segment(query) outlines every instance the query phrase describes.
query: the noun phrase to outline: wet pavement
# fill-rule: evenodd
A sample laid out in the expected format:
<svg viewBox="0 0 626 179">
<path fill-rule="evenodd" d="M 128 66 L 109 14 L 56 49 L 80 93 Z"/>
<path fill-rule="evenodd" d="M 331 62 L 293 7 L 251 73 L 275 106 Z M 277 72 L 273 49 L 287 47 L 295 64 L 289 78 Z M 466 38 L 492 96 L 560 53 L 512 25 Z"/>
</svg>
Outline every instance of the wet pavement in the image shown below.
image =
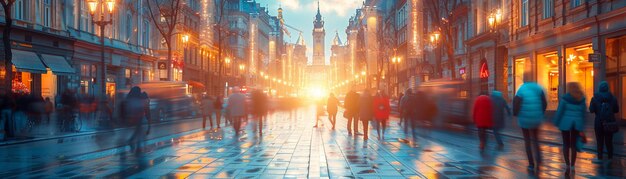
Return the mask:
<svg viewBox="0 0 626 179">
<path fill-rule="evenodd" d="M 397 119 L 393 118 L 384 141 L 378 140 L 374 129 L 370 129 L 369 140 L 363 141 L 363 135 L 349 136 L 346 129 L 346 119 L 338 117 L 336 129 L 332 130 L 329 121 L 324 117 L 324 126 L 313 128 L 315 120 L 314 108 L 303 108 L 296 111 L 272 113 L 264 123 L 263 136 L 256 134 L 253 120 L 247 123 L 243 133 L 235 137 L 232 127 L 200 130 L 198 120 L 177 124 L 155 126 L 145 143 L 144 152 L 134 153 L 124 144 L 132 132 L 124 130 L 77 139 L 52 140 L 0 147 L 0 178 L 187 178 L 376 178 L 561 178 L 566 175 L 559 146 L 547 143 L 541 145 L 544 163 L 537 172 L 529 172 L 526 168 L 527 163 L 522 141 L 514 137 L 505 137 L 505 147 L 499 150 L 492 137 L 484 153 L 479 152 L 477 136 L 474 132 L 421 128 L 415 142 L 409 141 L 397 123 Z M 592 163 L 595 154 L 583 152 L 578 155 L 575 172 L 569 173 L 572 177 L 589 178 L 593 177 L 610 178 L 624 178 L 626 174 L 626 158 L 618 158 L 603 164 Z"/>
</svg>

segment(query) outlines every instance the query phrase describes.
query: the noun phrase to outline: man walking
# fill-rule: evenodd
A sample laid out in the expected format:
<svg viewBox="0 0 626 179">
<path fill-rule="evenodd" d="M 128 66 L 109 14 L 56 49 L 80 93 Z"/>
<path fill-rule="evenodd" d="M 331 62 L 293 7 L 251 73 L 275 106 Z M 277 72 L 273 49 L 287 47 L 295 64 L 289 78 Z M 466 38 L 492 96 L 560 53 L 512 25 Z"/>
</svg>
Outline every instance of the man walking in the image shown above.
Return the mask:
<svg viewBox="0 0 626 179">
<path fill-rule="evenodd" d="M 241 122 L 242 118 L 244 118 L 246 114 L 245 103 L 245 97 L 244 95 L 240 93 L 240 89 L 239 87 L 235 87 L 232 94 L 228 97 L 228 103 L 227 110 L 230 112 L 229 117 L 231 118 L 235 132 L 235 135 L 239 135 L 239 131 L 241 126 Z"/>
<path fill-rule="evenodd" d="M 544 114 L 547 107 L 547 103 L 543 88 L 536 83 L 530 81 L 528 74 L 524 75 L 524 83 L 519 89 L 513 101 L 514 107 L 514 114 L 518 119 L 518 124 L 522 129 L 526 152 L 529 164 L 528 166 L 528 170 L 533 170 L 541 164 L 541 151 L 539 150 L 538 135 L 538 129 L 544 119 Z"/>
<path fill-rule="evenodd" d="M 358 124 L 359 102 L 359 95 L 354 91 L 354 87 L 346 94 L 344 107 L 345 107 L 344 117 L 346 117 L 348 121 L 347 122 L 348 135 L 352 135 L 352 132 L 354 132 L 355 136 L 358 132 Z M 353 128 L 352 126 L 353 123 Z"/>
<path fill-rule="evenodd" d="M 364 136 L 364 141 L 367 141 L 368 139 L 369 126 L 369 122 L 373 117 L 373 98 L 368 89 L 365 89 L 361 95 L 359 99 L 359 118 L 362 123 L 364 132 L 363 134 Z"/>
</svg>

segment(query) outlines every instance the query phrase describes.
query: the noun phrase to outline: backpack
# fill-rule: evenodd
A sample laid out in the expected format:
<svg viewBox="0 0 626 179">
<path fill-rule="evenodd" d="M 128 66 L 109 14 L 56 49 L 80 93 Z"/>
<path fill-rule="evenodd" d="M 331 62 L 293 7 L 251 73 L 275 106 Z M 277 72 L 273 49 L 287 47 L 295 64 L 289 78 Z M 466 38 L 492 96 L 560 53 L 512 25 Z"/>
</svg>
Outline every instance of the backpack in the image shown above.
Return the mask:
<svg viewBox="0 0 626 179">
<path fill-rule="evenodd" d="M 126 99 L 124 109 L 126 113 L 127 122 L 131 125 L 135 125 L 140 124 L 144 114 L 144 101 L 141 99 L 136 98 Z"/>
<path fill-rule="evenodd" d="M 603 99 L 600 105 L 600 109 L 597 114 L 598 116 L 602 121 L 601 123 L 604 131 L 607 132 L 613 133 L 617 132 L 619 128 L 616 120 L 615 119 L 610 99 Z"/>
</svg>

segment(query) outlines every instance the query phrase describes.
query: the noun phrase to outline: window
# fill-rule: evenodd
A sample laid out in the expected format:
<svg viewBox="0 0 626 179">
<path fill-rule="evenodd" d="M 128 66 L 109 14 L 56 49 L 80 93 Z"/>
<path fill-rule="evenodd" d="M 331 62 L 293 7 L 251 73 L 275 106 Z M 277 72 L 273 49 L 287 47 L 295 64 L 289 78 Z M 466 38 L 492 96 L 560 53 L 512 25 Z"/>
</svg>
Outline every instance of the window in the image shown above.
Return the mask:
<svg viewBox="0 0 626 179">
<path fill-rule="evenodd" d="M 553 15 L 554 4 L 553 0 L 543 0 L 543 19 L 551 18 Z"/>
<path fill-rule="evenodd" d="M 132 20 L 132 16 L 130 12 L 127 13 L 126 22 L 126 37 L 129 41 L 131 39 L 132 35 L 133 27 L 132 29 L 133 25 L 132 27 L 133 22 Z"/>
<path fill-rule="evenodd" d="M 43 2 L 44 4 L 43 11 L 43 23 L 42 25 L 46 27 L 50 27 L 51 25 L 51 18 L 52 14 L 51 9 L 51 0 L 44 0 Z"/>
<path fill-rule="evenodd" d="M 574 8 L 579 6 L 582 5 L 583 1 L 584 0 L 571 0 L 571 7 Z"/>
<path fill-rule="evenodd" d="M 90 27 L 91 22 L 89 17 L 90 15 L 87 7 L 86 2 L 82 2 L 84 3 L 80 3 L 80 25 L 79 29 L 83 31 L 87 31 L 91 32 Z"/>
<path fill-rule="evenodd" d="M 528 0 L 521 0 L 520 19 L 520 24 L 521 26 L 525 26 L 529 24 L 528 23 L 529 17 L 528 19 L 529 13 L 529 5 Z"/>
<path fill-rule="evenodd" d="M 20 20 L 24 20 L 25 12 L 25 8 L 24 10 L 25 5 L 23 4 L 25 4 L 23 0 L 17 0 L 14 5 L 14 19 Z"/>
<path fill-rule="evenodd" d="M 150 29 L 149 22 L 146 20 L 145 19 L 143 24 L 142 39 L 142 46 L 148 48 L 151 46 L 149 45 L 150 41 L 149 42 L 150 34 L 149 36 Z"/>
</svg>

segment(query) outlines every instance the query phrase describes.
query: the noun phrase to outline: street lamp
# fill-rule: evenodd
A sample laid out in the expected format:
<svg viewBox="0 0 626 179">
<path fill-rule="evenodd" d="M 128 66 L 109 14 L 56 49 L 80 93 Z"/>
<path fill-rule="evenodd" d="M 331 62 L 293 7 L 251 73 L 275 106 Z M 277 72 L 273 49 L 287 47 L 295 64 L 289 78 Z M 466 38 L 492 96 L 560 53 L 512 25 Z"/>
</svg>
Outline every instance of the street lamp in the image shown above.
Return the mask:
<svg viewBox="0 0 626 179">
<path fill-rule="evenodd" d="M 106 86 L 106 74 L 105 55 L 104 34 L 105 26 L 112 23 L 113 13 L 115 6 L 115 0 L 88 0 L 87 3 L 91 16 L 92 22 L 100 27 L 100 35 L 101 51 L 100 72 L 101 76 L 100 80 L 101 84 L 101 101 L 100 110 L 101 114 L 105 114 L 106 109 L 104 105 L 108 105 L 107 101 Z M 106 14 L 105 10 L 108 11 L 109 17 L 107 21 L 104 14 Z M 100 15 L 99 19 L 94 19 L 94 15 L 95 17 L 97 11 Z"/>
<path fill-rule="evenodd" d="M 392 64 L 394 64 L 395 69 L 396 73 L 395 75 L 396 83 L 395 81 L 396 85 L 397 86 L 399 86 L 399 78 L 398 80 L 399 74 L 399 70 L 398 65 L 401 61 L 401 58 L 399 57 L 393 57 L 392 60 Z M 398 94 L 399 87 L 395 87 L 397 88 L 396 89 L 395 94 Z M 391 80 L 391 79 L 392 78 L 388 79 Z"/>
<path fill-rule="evenodd" d="M 494 64 L 499 62 L 498 61 L 497 59 L 498 57 L 498 53 L 497 55 L 498 47 L 499 34 L 498 27 L 499 22 L 500 24 L 501 18 L 501 13 L 500 9 L 496 8 L 487 18 L 488 23 L 494 36 Z M 498 81 L 497 76 L 498 75 L 494 75 L 494 81 Z"/>
</svg>

